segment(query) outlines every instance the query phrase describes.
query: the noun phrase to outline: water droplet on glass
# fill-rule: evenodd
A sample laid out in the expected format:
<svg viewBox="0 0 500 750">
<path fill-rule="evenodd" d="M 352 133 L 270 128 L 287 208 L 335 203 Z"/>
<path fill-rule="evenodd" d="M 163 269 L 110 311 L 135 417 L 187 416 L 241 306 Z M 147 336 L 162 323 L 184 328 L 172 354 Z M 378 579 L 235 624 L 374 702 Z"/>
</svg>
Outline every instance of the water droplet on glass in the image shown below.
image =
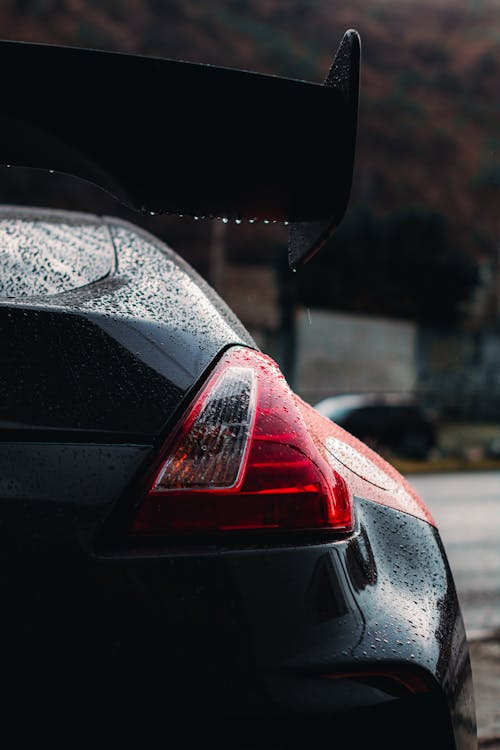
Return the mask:
<svg viewBox="0 0 500 750">
<path fill-rule="evenodd" d="M 222 217 L 221 221 L 225 224 L 229 223 L 229 219 L 226 217 Z"/>
</svg>

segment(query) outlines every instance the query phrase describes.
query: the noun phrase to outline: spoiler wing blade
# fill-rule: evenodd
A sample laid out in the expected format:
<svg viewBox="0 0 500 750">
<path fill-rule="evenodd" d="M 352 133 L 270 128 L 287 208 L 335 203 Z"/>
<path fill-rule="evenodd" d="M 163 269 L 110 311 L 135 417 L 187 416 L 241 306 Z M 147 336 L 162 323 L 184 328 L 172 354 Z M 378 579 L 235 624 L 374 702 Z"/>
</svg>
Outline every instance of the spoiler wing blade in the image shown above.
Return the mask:
<svg viewBox="0 0 500 750">
<path fill-rule="evenodd" d="M 353 30 L 346 34 L 324 85 L 205 65 L 72 48 L 3 41 L 0 45 L 0 59 L 4 72 L 0 105 L 0 163 L 69 173 L 98 185 L 129 207 L 143 211 L 290 222 L 291 226 L 289 256 L 293 266 L 307 260 L 341 219 L 346 209 L 351 185 L 356 129 L 359 71 L 359 36 Z"/>
</svg>

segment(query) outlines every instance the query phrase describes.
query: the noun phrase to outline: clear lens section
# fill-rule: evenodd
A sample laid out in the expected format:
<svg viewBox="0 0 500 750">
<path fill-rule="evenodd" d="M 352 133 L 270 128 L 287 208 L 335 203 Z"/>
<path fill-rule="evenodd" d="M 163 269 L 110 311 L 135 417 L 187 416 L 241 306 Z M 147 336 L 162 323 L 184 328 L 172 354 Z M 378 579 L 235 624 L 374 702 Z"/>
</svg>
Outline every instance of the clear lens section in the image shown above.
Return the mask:
<svg viewBox="0 0 500 750">
<path fill-rule="evenodd" d="M 215 489 L 232 488 L 238 483 L 255 414 L 255 373 L 248 367 L 229 367 L 215 382 L 211 381 L 197 407 L 189 416 L 172 455 L 167 461 L 153 487 L 154 492 L 177 490 Z"/>
</svg>

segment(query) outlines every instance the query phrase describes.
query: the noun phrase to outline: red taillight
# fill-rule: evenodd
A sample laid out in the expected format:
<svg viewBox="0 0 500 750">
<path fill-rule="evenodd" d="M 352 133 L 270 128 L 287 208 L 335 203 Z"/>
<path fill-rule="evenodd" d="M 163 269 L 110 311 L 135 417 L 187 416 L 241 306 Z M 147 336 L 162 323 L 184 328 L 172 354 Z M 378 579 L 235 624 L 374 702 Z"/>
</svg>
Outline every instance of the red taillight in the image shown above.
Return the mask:
<svg viewBox="0 0 500 750">
<path fill-rule="evenodd" d="M 148 493 L 141 504 L 133 525 L 134 532 L 144 534 L 210 533 L 259 530 L 350 530 L 353 524 L 351 498 L 345 482 L 328 464 L 316 448 L 289 388 L 275 363 L 260 353 L 241 348 L 233 348 L 225 354 L 184 420 Z"/>
</svg>

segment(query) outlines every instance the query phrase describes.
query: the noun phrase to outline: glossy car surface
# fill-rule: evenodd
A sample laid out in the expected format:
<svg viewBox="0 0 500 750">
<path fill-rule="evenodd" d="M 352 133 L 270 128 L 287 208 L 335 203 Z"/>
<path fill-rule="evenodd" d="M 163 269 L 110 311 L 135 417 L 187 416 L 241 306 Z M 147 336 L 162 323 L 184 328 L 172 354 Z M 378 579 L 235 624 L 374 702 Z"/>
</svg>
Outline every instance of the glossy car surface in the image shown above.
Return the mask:
<svg viewBox="0 0 500 750">
<path fill-rule="evenodd" d="M 436 443 L 436 429 L 433 420 L 410 394 L 359 393 L 334 396 L 323 400 L 314 406 L 321 413 L 375 449 L 393 453 L 398 456 L 419 459 L 425 459 Z"/>
<path fill-rule="evenodd" d="M 2 603 L 2 733 L 9 738 L 118 743 L 133 740 L 148 748 L 167 743 L 177 747 L 266 748 L 338 747 L 475 748 L 475 723 L 469 657 L 454 585 L 434 520 L 407 482 L 375 453 L 292 394 L 273 363 L 259 353 L 247 332 L 208 285 L 171 250 L 147 233 L 121 221 L 80 214 L 4 208 L 0 216 L 0 247 L 3 253 L 0 310 L 2 331 L 1 388 L 0 592 Z M 167 483 L 182 462 L 172 463 L 184 444 L 194 453 L 206 438 L 199 417 L 212 393 L 218 407 L 224 374 L 249 371 L 257 384 L 254 422 L 248 418 L 238 479 L 221 487 L 219 479 L 205 492 L 195 476 L 193 488 Z M 304 465 L 319 471 L 332 493 L 333 522 L 309 514 L 311 486 L 289 478 Z M 203 466 L 221 470 L 218 451 L 208 451 Z M 87 268 L 84 258 L 97 251 L 102 265 Z M 237 419 L 220 445 L 225 449 L 237 432 Z M 60 242 L 69 249 L 64 263 L 59 259 Z M 336 522 L 340 506 L 348 515 Z M 267 461 L 254 462 L 254 450 Z"/>
</svg>

